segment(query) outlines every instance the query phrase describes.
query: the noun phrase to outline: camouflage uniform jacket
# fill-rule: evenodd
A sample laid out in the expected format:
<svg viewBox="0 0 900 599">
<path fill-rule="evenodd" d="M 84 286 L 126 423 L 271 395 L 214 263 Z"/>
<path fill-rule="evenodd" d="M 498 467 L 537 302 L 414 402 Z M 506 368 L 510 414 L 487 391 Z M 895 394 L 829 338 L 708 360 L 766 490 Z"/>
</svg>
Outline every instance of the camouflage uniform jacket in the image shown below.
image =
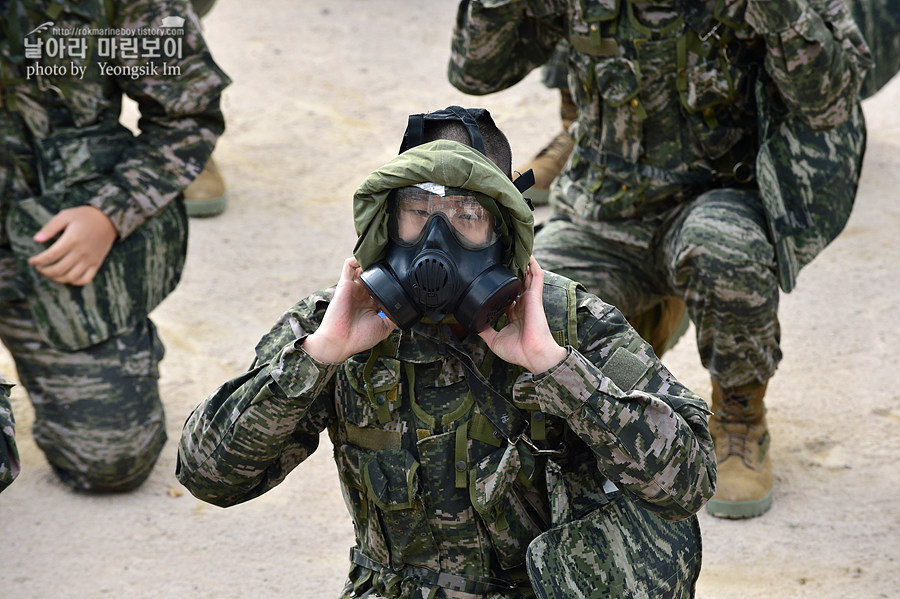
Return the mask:
<svg viewBox="0 0 900 599">
<path fill-rule="evenodd" d="M 15 200 L 63 191 L 66 206 L 90 204 L 106 213 L 123 239 L 173 201 L 203 168 L 224 125 L 218 98 L 230 79 L 214 64 L 199 31 L 199 24 L 187 0 L 150 1 L 69 0 L 63 1 L 11 0 L 4 2 L 0 55 L 0 163 L 1 217 Z M 129 35 L 79 34 L 86 28 L 97 30 L 144 30 L 158 28 L 167 16 L 186 17 L 181 35 Z M 138 138 L 118 123 L 123 93 L 136 101 L 141 113 Z M 156 43 L 177 45 L 178 54 L 171 58 L 151 58 L 150 54 L 164 55 Z M 40 45 L 39 58 L 26 57 L 26 42 Z M 177 74 L 162 71 L 165 62 L 181 71 Z M 71 74 L 73 65 L 86 67 L 80 76 Z M 53 27 L 37 32 L 31 31 L 50 21 Z M 0 244 L 6 244 L 6 236 L 0 224 Z M 29 72 L 29 67 L 40 68 L 40 72 Z"/>
<path fill-rule="evenodd" d="M 579 290 L 576 302 L 567 302 L 574 285 L 548 272 L 544 302 L 552 332 L 560 342 L 569 339 L 567 358 L 550 371 L 537 376 L 496 360 L 476 336 L 460 342 L 443 326 L 417 324 L 408 332 L 396 331 L 374 349 L 336 365 L 317 363 L 302 350 L 302 340 L 318 327 L 334 289 L 315 294 L 295 305 L 258 344 L 256 361 L 247 373 L 223 385 L 191 414 L 185 425 L 178 455 L 177 478 L 197 497 L 223 507 L 254 498 L 275 486 L 318 447 L 319 433 L 327 428 L 356 536 L 349 582 L 342 597 L 356 596 L 373 586 L 384 598 L 513 598 L 534 596 L 524 570 L 525 549 L 534 537 L 549 527 L 608 501 L 601 489 L 607 479 L 646 508 L 670 520 L 692 516 L 714 492 L 715 460 L 707 427 L 705 403 L 673 378 L 616 309 Z M 587 484 L 564 505 L 551 508 L 545 472 L 546 457 L 535 455 L 524 439 L 513 445 L 491 423 L 481 401 L 472 396 L 464 367 L 450 346 L 469 354 L 494 386 L 528 421 L 527 435 L 534 446 L 567 451 L 554 462 Z M 567 306 L 577 314 L 577 332 L 568 323 Z"/>
<path fill-rule="evenodd" d="M 706 189 L 724 186 L 757 187 L 752 178 L 759 123 L 753 86 L 762 71 L 791 115 L 818 131 L 846 123 L 858 106 L 857 93 L 870 59 L 868 49 L 842 0 L 707 0 L 701 3 L 676 0 L 510 0 L 495 2 L 467 0 L 460 4 L 449 67 L 450 82 L 467 93 L 484 94 L 508 87 L 544 62 L 562 37 L 570 40 L 569 87 L 579 111 L 574 131 L 576 150 L 563 175 L 556 211 L 586 221 L 649 217 L 693 198 Z"/>
<path fill-rule="evenodd" d="M 15 424 L 9 402 L 9 390 L 13 386 L 0 375 L 0 491 L 4 490 L 17 476 L 20 468 L 17 447 L 15 441 Z"/>
</svg>

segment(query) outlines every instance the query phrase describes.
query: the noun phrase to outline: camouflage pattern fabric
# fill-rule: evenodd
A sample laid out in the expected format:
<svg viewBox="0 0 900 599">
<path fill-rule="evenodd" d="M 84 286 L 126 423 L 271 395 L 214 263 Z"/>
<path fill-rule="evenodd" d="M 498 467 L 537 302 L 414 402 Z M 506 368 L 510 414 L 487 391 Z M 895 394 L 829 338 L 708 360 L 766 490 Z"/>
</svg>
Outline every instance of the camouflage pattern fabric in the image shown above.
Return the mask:
<svg viewBox="0 0 900 599">
<path fill-rule="evenodd" d="M 340 596 L 398 599 L 516 599 L 535 596 L 524 567 L 528 544 L 565 517 L 580 517 L 609 500 L 602 487 L 608 479 L 642 507 L 672 521 L 691 517 L 715 490 L 715 465 L 704 402 L 676 381 L 615 308 L 577 289 L 575 284 L 548 272 L 544 292 L 545 309 L 553 336 L 568 349 L 567 357 L 550 372 L 534 375 L 496 359 L 476 335 L 460 341 L 443 325 L 416 324 L 408 333 L 398 330 L 373 349 L 339 364 L 318 364 L 303 351 L 302 340 L 319 326 L 334 289 L 316 293 L 292 307 L 256 347 L 256 360 L 248 372 L 226 383 L 195 409 L 185 424 L 178 454 L 177 477 L 196 497 L 223 507 L 252 499 L 277 485 L 318 447 L 320 431 L 329 430 L 344 497 L 357 533 L 348 581 Z M 552 451 L 553 463 L 530 450 L 525 442 L 509 443 L 486 415 L 484 400 L 473 395 L 458 351 L 470 356 L 494 387 L 528 420 L 528 437 L 538 447 Z M 571 492 L 551 504 L 545 472 L 549 462 L 571 482 Z"/>
<path fill-rule="evenodd" d="M 864 98 L 873 95 L 900 71 L 900 0 L 845 0 L 851 9 L 854 18 L 873 53 L 874 65 L 865 78 L 861 92 Z"/>
<path fill-rule="evenodd" d="M 195 11 L 199 17 L 203 17 L 208 14 L 215 4 L 216 0 L 191 0 L 191 3 Z"/>
<path fill-rule="evenodd" d="M 13 385 L 6 380 L 0 374 L 0 493 L 11 484 L 18 474 L 20 469 L 18 452 L 15 440 L 15 422 L 9 401 L 10 389 Z"/>
<path fill-rule="evenodd" d="M 762 207 L 756 194 L 747 190 L 721 189 L 704 193 L 692 202 L 673 208 L 656 218 L 612 223 L 594 222 L 579 225 L 567 220 L 551 220 L 537 238 L 554 241 L 554 251 L 539 248 L 535 255 L 547 269 L 562 270 L 588 288 L 605 290 L 605 300 L 616 306 L 627 306 L 639 314 L 668 296 L 684 297 L 688 316 L 696 327 L 697 344 L 701 362 L 714 379 L 727 386 L 738 386 L 748 381 L 766 381 L 772 376 L 781 357 L 780 332 L 777 316 L 779 298 L 774 249 L 768 239 Z"/>
<path fill-rule="evenodd" d="M 698 331 L 698 345 L 710 347 L 715 354 L 704 359 L 724 385 L 761 383 L 771 376 L 779 360 L 777 318 L 778 282 L 789 292 L 796 274 L 786 261 L 771 260 L 774 248 L 745 255 L 718 244 L 733 231 L 721 232 L 721 223 L 704 218 L 708 232 L 690 229 L 693 239 L 663 241 L 674 216 L 709 191 L 726 188 L 750 203 L 738 221 L 761 206 L 759 184 L 754 174 L 760 127 L 754 84 L 763 74 L 786 111 L 811 131 L 831 130 L 848 122 L 858 109 L 858 91 L 872 57 L 842 0 L 742 1 L 722 3 L 519 0 L 485 3 L 474 0 L 460 3 L 449 69 L 450 82 L 465 92 L 484 94 L 507 87 L 546 61 L 561 38 L 570 40 L 569 87 L 580 113 L 573 130 L 577 148 L 551 190 L 553 217 L 569 223 L 546 227 L 535 239 L 535 254 L 545 267 L 584 282 L 590 291 L 618 306 L 628 316 L 637 316 L 671 291 L 684 300 Z M 667 247 L 691 247 L 706 236 L 714 240 L 717 259 L 689 261 L 669 255 Z M 616 253 L 625 270 L 606 274 L 590 273 L 587 264 L 606 252 Z M 859 164 L 861 120 L 846 144 L 833 140 L 844 153 L 834 160 Z M 604 249 L 582 244 L 585 253 L 576 255 L 571 246 L 575 229 L 581 229 L 585 238 L 604 237 Z M 753 225 L 740 247 L 774 234 L 769 221 Z M 673 276 L 655 279 L 674 268 L 673 258 L 682 260 L 680 278 L 692 283 L 673 289 Z M 794 174 L 833 167 L 827 160 L 792 165 Z M 729 329 L 746 318 L 756 327 L 745 338 L 743 325 Z M 849 180 L 851 204 L 859 169 Z M 829 218 L 846 220 L 846 210 Z M 609 260 L 592 266 L 603 271 Z M 639 272 L 643 278 L 625 282 Z"/>
<path fill-rule="evenodd" d="M 186 255 L 187 243 L 187 216 L 182 201 L 172 202 L 125 239 L 118 242 L 108 256 L 92 281 L 86 287 L 61 284 L 44 277 L 27 265 L 27 257 L 36 255 L 52 242 L 42 244 L 34 241 L 33 235 L 65 205 L 59 203 L 60 196 L 46 195 L 19 201 L 12 206 L 6 220 L 11 247 L 18 260 L 20 273 L 24 275 L 31 291 L 26 298 L 41 336 L 56 348 L 68 350 L 83 349 L 132 329 L 175 288 L 180 279 Z"/>
<path fill-rule="evenodd" d="M 570 51 L 568 42 L 564 40 L 559 42 L 551 57 L 541 68 L 541 79 L 543 84 L 548 88 L 568 90 L 568 56 Z"/>
<path fill-rule="evenodd" d="M 576 596 L 585 599 L 601 599 L 627 597 L 633 599 L 693 597 L 702 559 L 699 524 L 696 516 L 676 523 L 667 522 L 643 510 L 623 495 L 581 519 L 541 534 L 529 547 L 527 561 L 529 574 L 541 599 L 568 599 Z"/>
<path fill-rule="evenodd" d="M 856 195 L 866 140 L 866 133 L 862 109 L 858 104 L 849 119 L 837 127 L 817 132 L 798 119 L 791 118 L 785 111 L 780 118 L 761 116 L 762 142 L 756 157 L 756 174 L 772 240 L 775 247 L 780 287 L 789 293 L 794 287 L 801 268 L 813 260 L 843 229 L 850 215 Z M 758 109 L 762 115 L 782 104 L 764 89 L 762 82 L 757 82 Z"/>
<path fill-rule="evenodd" d="M 75 1 L 12 0 L 4 3 L 0 31 L 0 303 L 1 333 L 36 408 L 35 437 L 54 469 L 65 482 L 77 488 L 103 491 L 132 489 L 146 478 L 164 442 L 163 415 L 158 395 L 156 367 L 163 350 L 146 315 L 177 283 L 186 248 L 186 221 L 180 193 L 202 169 L 225 126 L 218 101 L 229 79 L 214 63 L 200 34 L 199 22 L 187 0 L 150 1 L 86 0 Z M 45 280 L 24 262 L 40 249 L 29 239 L 39 224 L 61 208 L 91 204 L 108 216 L 120 235 L 98 275 L 91 284 L 77 289 Z M 138 138 L 118 123 L 123 93 L 136 101 L 141 114 Z M 73 64 L 83 68 L 79 73 L 69 72 Z"/>
<path fill-rule="evenodd" d="M 104 211 L 123 238 L 177 197 L 203 167 L 224 124 L 218 98 L 230 80 L 213 62 L 199 31 L 198 21 L 187 0 L 112 2 L 113 16 L 106 15 L 102 0 L 86 0 L 75 3 L 11 0 L 4 21 L 5 34 L 14 29 L 23 34 L 49 20 L 55 27 L 76 30 L 84 28 L 142 29 L 159 27 L 166 17 L 184 15 L 185 21 L 180 45 L 182 57 L 169 66 L 180 66 L 180 73 L 162 73 L 162 59 L 142 56 L 127 58 L 120 53 L 108 59 L 89 53 L 84 60 L 43 54 L 37 63 L 45 69 L 66 66 L 73 60 L 86 67 L 82 78 L 45 76 L 28 78 L 27 67 L 35 61 L 24 59 L 24 38 L 6 37 L 2 42 L 4 80 L 2 136 L 13 145 L 4 155 L 3 170 L 27 179 L 25 187 L 33 196 L 65 189 L 67 194 Z M 139 142 L 118 124 L 122 93 L 136 100 L 141 110 Z M 20 141 L 30 133 L 35 137 L 45 173 L 41 184 L 32 158 L 35 149 Z M 99 40 L 91 40 L 90 52 L 98 52 Z M 98 171 L 107 175 L 95 180 Z M 53 38 L 52 33 L 34 34 Z M 141 71 L 154 67 L 156 72 Z"/>
<path fill-rule="evenodd" d="M 131 331 L 78 352 L 60 350 L 46 343 L 36 330 L 30 310 L 24 301 L 6 303 L 0 311 L 0 339 L 14 356 L 19 377 L 29 394 L 35 411 L 33 435 L 53 469 L 63 482 L 74 488 L 92 491 L 127 491 L 140 485 L 150 473 L 166 439 L 163 408 L 159 397 L 157 364 L 163 357 L 163 348 L 150 321 L 146 320 Z"/>
</svg>

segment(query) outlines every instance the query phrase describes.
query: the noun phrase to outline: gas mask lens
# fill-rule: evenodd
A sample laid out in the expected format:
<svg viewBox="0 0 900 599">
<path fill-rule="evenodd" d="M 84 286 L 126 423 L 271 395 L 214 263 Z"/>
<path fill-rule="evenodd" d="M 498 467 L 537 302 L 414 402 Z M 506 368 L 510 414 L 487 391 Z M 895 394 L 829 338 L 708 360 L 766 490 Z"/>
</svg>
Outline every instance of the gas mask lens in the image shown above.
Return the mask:
<svg viewBox="0 0 900 599">
<path fill-rule="evenodd" d="M 446 187 L 442 185 L 431 183 L 422 183 L 417 185 L 399 188 L 393 191 L 390 204 L 389 230 L 392 238 L 397 244 L 412 245 L 421 240 L 432 218 L 443 218 L 453 232 L 460 244 L 469 249 L 481 249 L 493 245 L 499 237 L 495 217 L 477 199 L 478 193 L 470 190 Z"/>
</svg>

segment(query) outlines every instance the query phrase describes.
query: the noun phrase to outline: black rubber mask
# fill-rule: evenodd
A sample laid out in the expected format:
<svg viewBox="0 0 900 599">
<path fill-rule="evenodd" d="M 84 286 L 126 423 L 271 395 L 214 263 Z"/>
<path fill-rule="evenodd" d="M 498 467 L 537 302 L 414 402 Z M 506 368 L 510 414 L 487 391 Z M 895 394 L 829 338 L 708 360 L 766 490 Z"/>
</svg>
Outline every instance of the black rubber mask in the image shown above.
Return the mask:
<svg viewBox="0 0 900 599">
<path fill-rule="evenodd" d="M 521 283 L 514 273 L 502 264 L 503 243 L 493 228 L 493 217 L 487 214 L 488 222 L 472 222 L 487 212 L 474 200 L 448 201 L 444 197 L 433 203 L 428 200 L 429 194 L 419 192 L 419 197 L 405 210 L 400 208 L 396 198 L 391 201 L 390 241 L 385 259 L 366 270 L 360 278 L 386 314 L 401 328 L 407 329 L 424 317 L 439 323 L 450 314 L 470 331 L 479 332 L 493 324 L 515 299 L 521 288 Z M 467 203 L 469 208 L 449 208 L 445 206 Z"/>
</svg>

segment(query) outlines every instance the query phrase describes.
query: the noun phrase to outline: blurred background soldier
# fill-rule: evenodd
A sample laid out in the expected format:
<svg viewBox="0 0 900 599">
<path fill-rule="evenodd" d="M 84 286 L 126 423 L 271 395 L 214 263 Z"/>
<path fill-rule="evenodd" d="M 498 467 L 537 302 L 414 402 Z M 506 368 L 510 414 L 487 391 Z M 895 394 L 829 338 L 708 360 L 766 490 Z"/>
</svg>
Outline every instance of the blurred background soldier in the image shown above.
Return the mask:
<svg viewBox="0 0 900 599">
<path fill-rule="evenodd" d="M 148 477 L 166 438 L 157 378 L 163 347 L 147 314 L 178 284 L 185 256 L 188 226 L 181 193 L 203 167 L 225 125 L 219 107 L 220 94 L 229 81 L 213 61 L 200 34 L 199 23 L 187 0 L 92 1 L 4 0 L 0 42 L 0 217 L 0 337 L 11 353 L 35 410 L 34 437 L 61 481 L 79 490 L 120 491 L 136 488 Z M 138 103 L 140 136 L 135 137 L 119 123 L 123 93 Z M 159 34 L 104 36 L 104 30 L 140 30 L 155 28 Z"/>
<path fill-rule="evenodd" d="M 536 206 L 548 204 L 551 184 L 562 171 L 574 148 L 574 141 L 568 131 L 577 116 L 577 108 L 568 89 L 568 64 L 569 42 L 564 39 L 558 43 L 550 58 L 541 68 L 541 79 L 545 86 L 560 92 L 560 113 L 562 128 L 530 161 L 515 171 L 525 173 L 529 168 L 534 172 L 535 184 L 529 191 L 529 197 Z M 900 0 L 846 0 L 874 58 L 874 64 L 865 77 L 861 89 L 861 98 L 872 96 L 900 70 Z M 659 358 L 672 347 L 687 329 L 689 323 L 683 300 L 670 295 L 648 310 L 629 316 L 629 321 L 654 348 Z"/>
<path fill-rule="evenodd" d="M 541 80 L 547 88 L 559 90 L 560 96 L 560 113 L 562 128 L 528 163 L 516 170 L 523 173 L 532 168 L 535 176 L 535 185 L 529 191 L 529 196 L 535 205 L 548 204 L 550 185 L 563 169 L 574 147 L 574 143 L 568 131 L 577 116 L 577 111 L 568 88 L 568 42 L 564 40 L 559 42 L 551 57 L 541 68 Z M 875 62 L 864 80 L 860 95 L 865 98 L 875 93 L 900 70 L 900 0 L 845 0 L 851 9 L 854 18 L 868 44 Z"/>
<path fill-rule="evenodd" d="M 874 60 L 874 65 L 864 79 L 861 92 L 863 98 L 873 95 L 900 71 L 900 0 L 845 0 L 851 9 L 852 14 L 871 50 Z"/>
<path fill-rule="evenodd" d="M 545 267 L 580 282 L 634 321 L 655 312 L 657 321 L 677 322 L 678 312 L 669 314 L 670 299 L 683 302 L 696 330 L 700 359 L 712 376 L 713 432 L 719 464 L 718 489 L 708 508 L 713 515 L 731 518 L 757 517 L 771 506 L 773 479 L 763 398 L 781 357 L 778 308 L 779 286 L 787 293 L 795 286 L 797 273 L 841 230 L 853 205 L 864 146 L 864 126 L 857 96 L 872 57 L 843 0 L 742 0 L 724 3 L 589 0 L 575 1 L 513 0 L 498 3 L 467 0 L 460 3 L 449 68 L 450 82 L 465 92 L 482 94 L 506 88 L 549 59 L 561 39 L 568 40 L 569 89 L 577 109 L 572 156 L 550 190 L 552 217 L 535 239 L 535 255 Z M 658 353 L 668 345 L 667 334 L 653 341 Z M 648 329 L 635 325 L 649 339 Z"/>
<path fill-rule="evenodd" d="M 549 189 L 551 184 L 563 169 L 574 147 L 574 143 L 569 130 L 577 116 L 577 109 L 570 94 L 567 81 L 569 48 L 567 41 L 560 41 L 550 59 L 541 68 L 542 81 L 547 88 L 559 90 L 560 98 L 560 116 L 562 127 L 546 146 L 539 151 L 529 162 L 515 171 L 523 173 L 530 169 L 534 172 L 535 182 L 534 186 L 528 190 L 528 196 L 536 206 L 549 203 Z"/>
</svg>

